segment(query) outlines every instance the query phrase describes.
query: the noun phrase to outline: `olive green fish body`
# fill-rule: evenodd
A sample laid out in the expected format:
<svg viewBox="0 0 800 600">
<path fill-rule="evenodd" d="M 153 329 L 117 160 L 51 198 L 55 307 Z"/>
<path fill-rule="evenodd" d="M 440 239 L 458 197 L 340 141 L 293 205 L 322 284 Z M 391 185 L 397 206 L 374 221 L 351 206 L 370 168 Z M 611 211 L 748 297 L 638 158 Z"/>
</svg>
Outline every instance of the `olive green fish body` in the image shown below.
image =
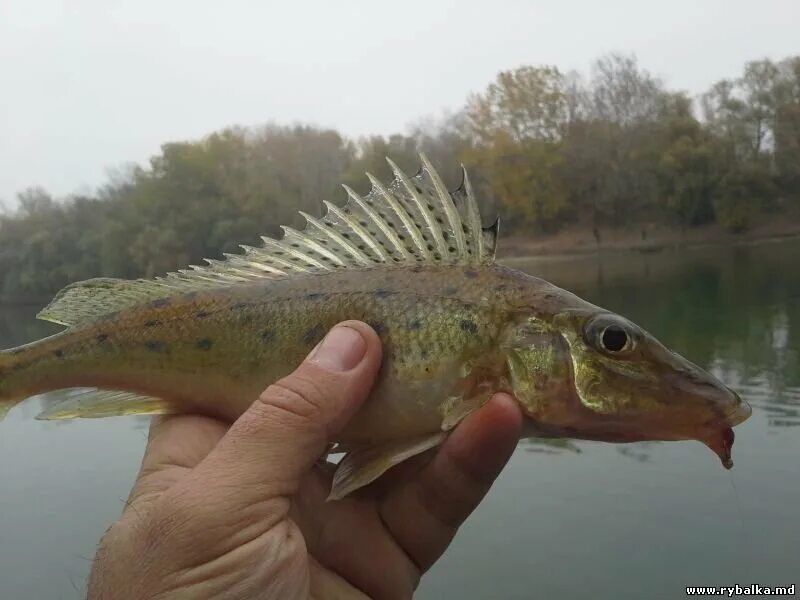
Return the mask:
<svg viewBox="0 0 800 600">
<path fill-rule="evenodd" d="M 3 393 L 22 396 L 68 387 L 96 387 L 127 390 L 164 399 L 180 412 L 199 412 L 231 420 L 241 414 L 266 386 L 289 373 L 335 323 L 350 319 L 364 320 L 378 332 L 384 344 L 384 363 L 372 400 L 345 431 L 343 442 L 381 440 L 439 430 L 442 423 L 441 403 L 448 398 L 469 396 L 479 383 L 498 390 L 506 380 L 504 358 L 498 346 L 499 335 L 515 314 L 509 300 L 520 284 L 495 265 L 462 268 L 430 266 L 344 271 L 181 294 L 157 299 L 135 309 L 110 315 L 22 348 L 13 355 L 13 375 L 5 378 Z M 473 382 L 468 371 L 478 368 L 483 378 Z"/>
<path fill-rule="evenodd" d="M 466 173 L 461 187 L 450 194 L 424 156 L 422 171 L 411 179 L 390 162 L 397 178 L 388 188 L 372 177 L 373 189 L 365 198 L 346 188 L 350 199 L 343 208 L 326 203 L 327 213 L 321 219 L 304 214 L 308 224 L 302 232 L 286 228 L 283 240 L 266 239 L 260 248 L 244 247 L 244 253 L 151 280 L 96 279 L 67 286 L 38 316 L 68 326 L 63 333 L 0 354 L 0 415 L 26 396 L 62 388 L 98 388 L 69 396 L 46 409 L 40 418 L 56 419 L 173 412 L 202 413 L 231 421 L 242 414 L 264 388 L 291 372 L 335 323 L 353 319 L 368 322 L 382 338 L 384 359 L 374 392 L 336 441 L 348 452 L 335 473 L 331 498 L 339 498 L 372 481 L 391 466 L 440 443 L 451 428 L 500 389 L 514 394 L 526 418 L 526 434 L 611 441 L 699 439 L 712 448 L 729 468 L 734 426 L 750 416 L 748 404 L 711 375 L 672 352 L 635 324 L 541 280 L 494 263 L 497 224 L 484 229 Z"/>
</svg>

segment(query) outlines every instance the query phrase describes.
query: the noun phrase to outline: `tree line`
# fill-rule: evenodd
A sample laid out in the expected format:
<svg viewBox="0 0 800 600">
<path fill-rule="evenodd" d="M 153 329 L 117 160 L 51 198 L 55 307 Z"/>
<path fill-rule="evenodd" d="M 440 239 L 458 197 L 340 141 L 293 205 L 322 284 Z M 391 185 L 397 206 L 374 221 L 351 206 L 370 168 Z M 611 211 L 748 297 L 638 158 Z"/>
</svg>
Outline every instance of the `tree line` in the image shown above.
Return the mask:
<svg viewBox="0 0 800 600">
<path fill-rule="evenodd" d="M 719 81 L 697 99 L 671 89 L 640 66 L 634 56 L 611 54 L 596 60 L 588 74 L 564 73 L 554 66 L 526 66 L 502 72 L 482 92 L 471 95 L 458 112 L 417 122 L 406 134 L 349 139 L 333 129 L 305 125 L 228 128 L 196 141 L 166 143 L 146 166 L 134 165 L 116 171 L 96 192 L 57 200 L 37 186 L 19 192 L 16 210 L 0 215 L 0 300 L 40 300 L 72 281 L 98 276 L 149 277 L 237 249 L 237 243 L 256 243 L 260 234 L 277 235 L 281 224 L 299 225 L 296 210 L 319 214 L 322 199 L 343 202 L 342 182 L 366 193 L 365 170 L 386 181 L 392 177 L 383 157 L 389 156 L 411 173 L 418 168 L 418 152 L 425 151 L 451 186 L 459 183 L 458 163 L 467 165 L 487 216 L 497 214 L 520 235 L 556 231 L 564 227 L 589 228 L 600 243 L 603 230 L 645 223 L 665 223 L 683 229 L 716 222 L 734 231 L 744 231 L 760 213 L 780 213 L 795 219 L 800 210 L 800 55 L 779 61 L 760 60 L 747 63 L 739 78 Z"/>
</svg>

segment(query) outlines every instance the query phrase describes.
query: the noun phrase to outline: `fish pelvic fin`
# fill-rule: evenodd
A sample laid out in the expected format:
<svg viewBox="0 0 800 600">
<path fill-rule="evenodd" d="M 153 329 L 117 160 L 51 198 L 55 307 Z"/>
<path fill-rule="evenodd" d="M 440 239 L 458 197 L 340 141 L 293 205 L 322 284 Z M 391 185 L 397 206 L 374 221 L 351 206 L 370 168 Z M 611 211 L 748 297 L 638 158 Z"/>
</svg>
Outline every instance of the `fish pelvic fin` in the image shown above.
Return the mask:
<svg viewBox="0 0 800 600">
<path fill-rule="evenodd" d="M 358 489 L 365 486 L 377 479 L 392 467 L 412 457 L 422 453 L 441 444 L 448 435 L 443 432 L 438 432 L 382 445 L 350 450 L 339 464 L 334 474 L 331 491 L 327 499 L 328 501 L 341 499 Z"/>
<path fill-rule="evenodd" d="M 190 267 L 152 280 L 127 280 L 99 278 L 73 284 L 63 289 L 37 318 L 71 326 L 143 303 L 185 292 L 344 269 L 359 269 L 406 264 L 440 263 L 466 265 L 491 263 L 494 259 L 498 223 L 483 229 L 477 201 L 466 171 L 462 168 L 462 183 L 455 191 L 449 192 L 426 156 L 420 155 L 422 167 L 416 175 L 409 176 L 387 158 L 395 179 L 386 185 L 367 173 L 373 188 L 364 198 L 345 185 L 348 199 L 343 208 L 323 201 L 326 211 L 320 219 L 301 212 L 307 224 L 301 231 L 283 226 L 284 236 L 280 240 L 264 237 L 261 247 L 241 246 L 244 252 L 239 254 L 225 254 L 226 260 L 206 259 L 207 265 Z"/>
<path fill-rule="evenodd" d="M 160 398 L 128 392 L 111 390 L 94 389 L 92 390 L 77 390 L 71 393 L 68 397 L 54 402 L 37 416 L 37 420 L 65 420 L 79 418 L 101 418 L 115 416 L 170 414 L 174 412 L 170 404 Z"/>
</svg>

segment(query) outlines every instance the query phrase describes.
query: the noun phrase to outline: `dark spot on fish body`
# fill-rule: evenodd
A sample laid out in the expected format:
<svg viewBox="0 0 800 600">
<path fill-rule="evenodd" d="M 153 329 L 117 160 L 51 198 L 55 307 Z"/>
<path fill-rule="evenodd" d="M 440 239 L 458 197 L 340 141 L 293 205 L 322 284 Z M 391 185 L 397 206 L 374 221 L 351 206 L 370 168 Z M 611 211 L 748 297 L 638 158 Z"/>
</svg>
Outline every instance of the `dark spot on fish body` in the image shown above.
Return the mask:
<svg viewBox="0 0 800 600">
<path fill-rule="evenodd" d="M 211 315 L 212 314 L 208 311 L 200 311 L 195 314 L 196 318 L 201 319 L 207 318 L 207 317 Z"/>
<path fill-rule="evenodd" d="M 421 329 L 422 324 L 420 320 L 416 319 L 409 322 L 408 326 L 410 330 L 414 330 L 415 331 Z"/>
<path fill-rule="evenodd" d="M 461 329 L 466 332 L 473 334 L 477 333 L 478 329 L 477 325 L 473 321 L 466 319 L 462 319 L 459 324 Z"/>
<path fill-rule="evenodd" d="M 367 320 L 367 324 L 371 326 L 379 336 L 383 335 L 387 331 L 387 327 L 384 321 L 380 320 Z"/>
<path fill-rule="evenodd" d="M 165 352 L 168 348 L 167 344 L 161 341 L 155 340 L 147 340 L 144 344 L 147 349 L 154 352 Z"/>
<path fill-rule="evenodd" d="M 473 279 L 478 277 L 478 272 L 474 269 L 470 268 L 466 268 L 464 272 L 465 276 Z"/>
<path fill-rule="evenodd" d="M 273 330 L 267 329 L 263 331 L 262 330 L 261 336 L 260 336 L 263 342 L 268 343 L 273 341 L 275 337 L 275 333 Z"/>
<path fill-rule="evenodd" d="M 502 283 L 495 286 L 495 291 L 501 292 L 509 288 L 508 284 L 504 283 Z"/>
<path fill-rule="evenodd" d="M 308 300 L 313 300 L 322 299 L 326 297 L 327 295 L 323 293 L 318 292 L 314 292 L 306 295 L 305 298 Z"/>
<path fill-rule="evenodd" d="M 233 308 L 237 310 L 241 310 L 246 308 L 250 306 L 249 305 L 248 303 L 240 302 L 233 305 Z"/>
<path fill-rule="evenodd" d="M 157 326 L 161 324 L 161 320 L 149 320 L 144 323 L 144 327 L 153 327 Z"/>
<path fill-rule="evenodd" d="M 200 338 L 196 343 L 197 348 L 205 351 L 210 350 L 213 344 L 212 340 L 208 338 Z"/>
<path fill-rule="evenodd" d="M 103 334 L 99 334 L 96 336 L 96 340 L 98 343 L 102 343 L 108 340 L 108 334 L 102 333 Z"/>
<path fill-rule="evenodd" d="M 155 300 L 151 302 L 151 306 L 155 308 L 163 308 L 168 306 L 171 304 L 171 300 L 168 298 L 161 298 Z"/>
<path fill-rule="evenodd" d="M 59 349 L 57 349 L 52 352 L 52 354 L 57 358 L 63 358 L 64 354 L 63 350 Z"/>
<path fill-rule="evenodd" d="M 315 344 L 319 342 L 324 332 L 324 327 L 320 324 L 316 324 L 304 334 L 303 339 L 304 344 L 309 345 Z"/>
<path fill-rule="evenodd" d="M 420 265 L 416 265 L 409 270 L 414 273 L 418 273 L 422 271 L 423 267 Z"/>
<path fill-rule="evenodd" d="M 383 289 L 379 289 L 374 292 L 375 297 L 382 299 L 390 296 L 393 295 L 393 292 L 388 290 Z"/>
</svg>

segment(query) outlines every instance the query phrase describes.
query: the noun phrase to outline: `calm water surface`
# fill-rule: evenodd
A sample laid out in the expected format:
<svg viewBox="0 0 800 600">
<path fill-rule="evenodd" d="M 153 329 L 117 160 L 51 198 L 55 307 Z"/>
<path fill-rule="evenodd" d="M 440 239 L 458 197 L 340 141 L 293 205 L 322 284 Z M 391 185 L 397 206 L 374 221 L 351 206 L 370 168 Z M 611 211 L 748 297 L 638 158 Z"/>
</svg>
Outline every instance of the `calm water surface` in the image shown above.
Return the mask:
<svg viewBox="0 0 800 600">
<path fill-rule="evenodd" d="M 683 598 L 685 585 L 787 585 L 800 582 L 800 241 L 731 248 L 714 248 L 646 255 L 625 253 L 548 262 L 522 261 L 513 265 L 559 284 L 600 305 L 626 315 L 683 355 L 713 371 L 754 405 L 754 416 L 737 430 L 733 471 L 724 471 L 715 455 L 697 442 L 612 445 L 590 442 L 522 443 L 491 493 L 420 587 L 419 598 L 612 599 Z M 0 429 L 0 599 L 81 599 L 95 543 L 108 524 L 119 514 L 142 455 L 148 421 L 140 417 L 50 424 L 31 420 L 40 407 L 35 399 L 13 411 Z M 35 339 L 58 329 L 32 319 L 37 307 L 0 309 L 0 346 L 7 347 Z"/>
</svg>

